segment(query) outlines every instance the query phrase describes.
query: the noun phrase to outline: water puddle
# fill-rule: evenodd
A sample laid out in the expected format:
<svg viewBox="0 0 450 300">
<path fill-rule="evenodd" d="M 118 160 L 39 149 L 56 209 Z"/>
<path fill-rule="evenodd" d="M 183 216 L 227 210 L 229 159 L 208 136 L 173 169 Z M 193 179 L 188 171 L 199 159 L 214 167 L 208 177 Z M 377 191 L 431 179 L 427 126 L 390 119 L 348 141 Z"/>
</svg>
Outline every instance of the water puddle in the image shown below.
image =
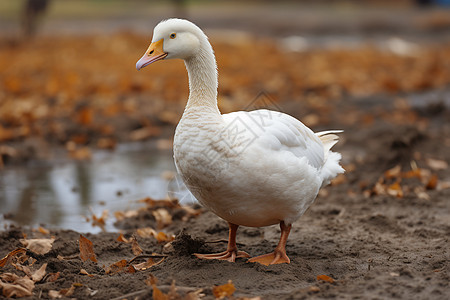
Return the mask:
<svg viewBox="0 0 450 300">
<path fill-rule="evenodd" d="M 168 193 L 177 194 L 176 189 L 182 188 L 178 180 L 170 180 L 164 175 L 175 170 L 171 151 L 161 151 L 148 145 L 121 145 L 113 152 L 98 151 L 94 153 L 92 160 L 80 162 L 68 160 L 38 164 L 16 167 L 10 167 L 0 172 L 0 211 L 1 215 L 6 215 L 6 219 L 0 216 L 0 224 L 11 220 L 20 225 L 36 226 L 42 224 L 49 228 L 53 227 L 76 230 L 82 232 L 98 232 L 100 228 L 95 228 L 83 218 L 92 214 L 100 215 L 104 209 L 109 210 L 109 218 L 106 228 L 109 232 L 116 230 L 112 224 L 114 220 L 113 211 L 130 209 L 143 205 L 136 202 L 140 199 L 150 197 L 157 199 L 166 198 Z"/>
</svg>

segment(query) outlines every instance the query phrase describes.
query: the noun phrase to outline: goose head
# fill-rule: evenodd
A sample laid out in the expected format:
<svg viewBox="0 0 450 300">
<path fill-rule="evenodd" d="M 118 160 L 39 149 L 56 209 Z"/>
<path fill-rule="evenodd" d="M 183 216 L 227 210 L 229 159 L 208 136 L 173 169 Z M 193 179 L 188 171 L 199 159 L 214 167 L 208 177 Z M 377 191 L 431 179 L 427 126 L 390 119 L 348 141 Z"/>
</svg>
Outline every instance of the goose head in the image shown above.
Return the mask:
<svg viewBox="0 0 450 300">
<path fill-rule="evenodd" d="M 165 59 L 181 59 L 186 60 L 194 56 L 199 53 L 202 47 L 209 46 L 209 43 L 206 36 L 199 27 L 189 21 L 181 19 L 169 19 L 159 23 L 154 29 L 152 41 L 147 50 L 142 57 L 136 64 L 137 71 L 157 61 Z"/>
</svg>

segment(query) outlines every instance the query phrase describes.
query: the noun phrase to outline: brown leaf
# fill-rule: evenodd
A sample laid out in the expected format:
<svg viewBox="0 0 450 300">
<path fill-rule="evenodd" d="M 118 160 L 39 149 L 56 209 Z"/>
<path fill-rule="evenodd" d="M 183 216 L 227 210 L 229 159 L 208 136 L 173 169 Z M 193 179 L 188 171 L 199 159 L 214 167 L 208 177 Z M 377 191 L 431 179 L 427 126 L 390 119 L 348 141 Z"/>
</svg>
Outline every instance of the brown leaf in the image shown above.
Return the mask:
<svg viewBox="0 0 450 300">
<path fill-rule="evenodd" d="M 236 289 L 234 285 L 230 279 L 227 284 L 222 285 L 218 286 L 214 286 L 212 289 L 213 294 L 216 299 L 222 299 L 226 297 L 231 297 L 235 291 Z"/>
<path fill-rule="evenodd" d="M 80 257 L 82 261 L 90 260 L 94 262 L 98 262 L 97 261 L 93 248 L 93 243 L 88 239 L 81 235 L 80 236 L 79 241 Z"/>
<path fill-rule="evenodd" d="M 156 287 L 158 281 L 156 277 L 154 275 L 150 274 L 150 276 L 144 281 L 148 286 L 152 286 L 153 290 L 153 295 L 152 293 L 153 300 L 170 300 L 169 295 L 168 295 L 164 293 L 159 289 Z"/>
<path fill-rule="evenodd" d="M 103 232 L 104 230 L 105 232 L 106 219 L 108 218 L 108 214 L 109 214 L 108 210 L 103 210 L 102 215 L 99 217 L 98 217 L 94 214 L 92 214 L 92 226 L 97 226 L 101 228 Z"/>
<path fill-rule="evenodd" d="M 422 176 L 422 169 L 418 168 L 411 170 L 403 173 L 402 176 L 405 178 L 419 178 L 419 180 Z"/>
<path fill-rule="evenodd" d="M 31 278 L 34 282 L 38 282 L 42 280 L 44 277 L 46 273 L 47 262 L 46 264 L 45 262 L 41 267 L 32 274 Z"/>
<path fill-rule="evenodd" d="M 143 251 L 138 244 L 137 239 L 133 236 L 131 239 L 132 247 L 132 251 L 135 256 L 137 256 L 143 253 Z"/>
<path fill-rule="evenodd" d="M 39 232 L 46 235 L 50 234 L 50 231 L 42 227 L 39 227 L 38 230 Z"/>
<path fill-rule="evenodd" d="M 433 174 L 428 181 L 427 185 L 426 183 L 426 188 L 429 189 L 436 189 L 438 185 L 438 176 L 435 174 Z"/>
<path fill-rule="evenodd" d="M 390 185 L 389 185 L 386 191 L 389 195 L 394 196 L 400 198 L 404 197 L 403 196 L 403 191 L 401 185 L 398 183 L 400 182 L 396 182 Z"/>
<path fill-rule="evenodd" d="M 155 262 L 153 258 L 149 258 L 147 261 L 142 263 L 133 265 L 133 266 L 135 269 L 140 271 L 145 270 L 153 266 L 161 264 L 164 260 L 164 258 L 160 259 L 159 261 Z"/>
<path fill-rule="evenodd" d="M 384 176 L 386 179 L 399 178 L 401 175 L 401 167 L 402 166 L 398 165 L 394 167 L 393 168 L 386 171 L 385 170 Z"/>
<path fill-rule="evenodd" d="M 126 218 L 132 218 L 137 216 L 138 215 L 138 211 L 136 210 L 130 210 L 132 211 L 121 212 L 123 211 L 118 211 L 114 212 L 114 215 L 117 220 L 120 221 Z"/>
<path fill-rule="evenodd" d="M 49 273 L 47 278 L 46 281 L 49 282 L 55 282 L 60 276 L 60 272 L 56 272 L 58 273 Z"/>
<path fill-rule="evenodd" d="M 50 290 L 48 293 L 49 298 L 54 299 L 58 299 L 64 297 L 68 297 L 72 296 L 75 290 L 75 288 L 82 285 L 78 283 L 73 283 L 70 288 L 67 289 L 63 289 L 59 291 L 54 290 Z"/>
<path fill-rule="evenodd" d="M 317 278 L 317 280 L 321 281 L 325 281 L 331 283 L 333 283 L 335 280 L 329 276 L 327 275 L 318 275 Z"/>
<path fill-rule="evenodd" d="M 20 239 L 20 241 L 26 248 L 35 253 L 41 255 L 43 255 L 47 253 L 52 249 L 52 245 L 55 239 L 51 238 L 52 239 Z"/>
<path fill-rule="evenodd" d="M 19 264 L 11 263 L 17 270 L 24 272 L 27 276 L 31 277 L 31 271 L 29 267 L 24 265 Z"/>
<path fill-rule="evenodd" d="M 152 286 L 157 284 L 158 280 L 154 275 L 150 274 L 148 278 L 144 281 L 148 286 Z"/>
<path fill-rule="evenodd" d="M 144 227 L 146 228 L 138 228 L 136 231 L 137 235 L 138 235 L 143 238 L 145 238 L 156 237 L 157 233 L 155 230 L 149 227 Z"/>
<path fill-rule="evenodd" d="M 11 273 L 5 273 L 0 275 L 0 288 L 2 289 L 3 295 L 8 298 L 17 297 L 15 298 L 30 296 L 32 295 L 32 291 L 34 287 L 34 283 L 28 276 L 20 277 L 15 274 Z"/>
<path fill-rule="evenodd" d="M 156 219 L 158 228 L 163 228 L 172 223 L 172 217 L 168 211 L 164 208 L 160 208 L 156 210 L 152 212 L 152 213 L 155 218 Z"/>
<path fill-rule="evenodd" d="M 48 293 L 48 297 L 51 299 L 57 299 L 62 298 L 62 294 L 58 291 L 54 290 L 49 290 Z"/>
<path fill-rule="evenodd" d="M 80 269 L 80 274 L 90 276 L 88 277 L 93 277 L 96 275 L 90 274 L 84 269 Z"/>
<path fill-rule="evenodd" d="M 17 248 L 9 253 L 3 258 L 0 261 L 0 267 L 4 267 L 10 260 L 12 258 L 17 255 L 26 253 L 26 249 L 24 248 Z"/>
<path fill-rule="evenodd" d="M 428 166 L 432 169 L 437 171 L 440 170 L 444 170 L 448 168 L 448 163 L 445 161 L 436 159 L 428 158 L 426 161 Z"/>
<path fill-rule="evenodd" d="M 133 265 L 129 265 L 127 268 L 126 272 L 129 273 L 136 273 L 136 271 L 137 271 Z"/>
<path fill-rule="evenodd" d="M 153 288 L 153 295 L 152 293 L 153 300 L 168 300 L 170 299 L 168 295 L 164 293 L 154 285 Z"/>
<path fill-rule="evenodd" d="M 106 274 L 112 274 L 117 273 L 122 271 L 126 268 L 128 264 L 127 260 L 123 259 L 111 265 L 105 269 Z"/>
<path fill-rule="evenodd" d="M 117 241 L 126 243 L 130 243 L 131 241 L 130 239 L 126 239 L 122 233 L 120 233 L 119 237 L 116 239 Z"/>
<path fill-rule="evenodd" d="M 157 239 L 158 243 L 165 242 L 173 241 L 176 238 L 172 235 L 170 235 L 170 236 L 163 232 L 158 232 L 156 236 L 154 237 Z"/>
<path fill-rule="evenodd" d="M 88 107 L 84 107 L 86 108 L 81 109 L 78 114 L 77 119 L 78 122 L 83 125 L 89 125 L 93 122 L 93 118 L 94 114 L 93 109 Z"/>
</svg>

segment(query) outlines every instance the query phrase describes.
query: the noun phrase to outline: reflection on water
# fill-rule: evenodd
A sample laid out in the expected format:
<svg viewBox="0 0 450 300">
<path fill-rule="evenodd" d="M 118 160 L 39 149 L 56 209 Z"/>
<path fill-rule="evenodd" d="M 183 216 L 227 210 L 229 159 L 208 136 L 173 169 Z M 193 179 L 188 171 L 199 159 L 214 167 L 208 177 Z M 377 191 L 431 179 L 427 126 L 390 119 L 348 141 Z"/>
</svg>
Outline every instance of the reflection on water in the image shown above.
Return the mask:
<svg viewBox="0 0 450 300">
<path fill-rule="evenodd" d="M 41 223 L 48 227 L 54 227 L 77 230 L 83 232 L 98 232 L 100 228 L 94 228 L 87 222 L 83 216 L 90 216 L 91 210 L 98 216 L 104 209 L 108 209 L 110 213 L 107 226 L 108 231 L 115 230 L 112 224 L 114 219 L 112 215 L 114 211 L 127 209 L 139 206 L 135 201 L 145 197 L 150 197 L 158 199 L 167 197 L 169 182 L 160 175 L 166 171 L 175 171 L 171 151 L 158 151 L 148 145 L 121 145 L 114 153 L 101 151 L 94 153 L 92 160 L 84 162 L 66 161 L 62 162 L 58 161 L 43 165 L 30 165 L 22 167 L 11 167 L 0 172 L 0 213 L 6 215 L 18 224 L 35 226 Z"/>
</svg>

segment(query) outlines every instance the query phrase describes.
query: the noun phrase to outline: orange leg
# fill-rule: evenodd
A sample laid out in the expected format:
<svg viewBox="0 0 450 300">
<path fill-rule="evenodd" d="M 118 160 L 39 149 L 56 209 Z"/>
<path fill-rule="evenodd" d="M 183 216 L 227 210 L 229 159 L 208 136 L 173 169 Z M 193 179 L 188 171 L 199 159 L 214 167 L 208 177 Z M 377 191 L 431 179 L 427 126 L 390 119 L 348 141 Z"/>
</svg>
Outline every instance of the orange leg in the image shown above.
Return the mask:
<svg viewBox="0 0 450 300">
<path fill-rule="evenodd" d="M 239 226 L 235 224 L 229 223 L 229 237 L 227 249 L 226 251 L 220 253 L 206 254 L 194 254 L 197 258 L 206 259 L 213 259 L 226 260 L 230 262 L 235 262 L 235 259 L 244 257 L 246 258 L 251 257 L 246 252 L 240 251 L 237 250 L 236 241 L 236 233 Z"/>
<path fill-rule="evenodd" d="M 287 226 L 282 220 L 280 223 L 281 232 L 281 236 L 278 244 L 273 253 L 271 253 L 255 257 L 248 260 L 250 262 L 257 262 L 267 266 L 268 265 L 286 263 L 290 263 L 290 260 L 286 253 L 285 246 L 292 226 L 290 225 Z"/>
</svg>

